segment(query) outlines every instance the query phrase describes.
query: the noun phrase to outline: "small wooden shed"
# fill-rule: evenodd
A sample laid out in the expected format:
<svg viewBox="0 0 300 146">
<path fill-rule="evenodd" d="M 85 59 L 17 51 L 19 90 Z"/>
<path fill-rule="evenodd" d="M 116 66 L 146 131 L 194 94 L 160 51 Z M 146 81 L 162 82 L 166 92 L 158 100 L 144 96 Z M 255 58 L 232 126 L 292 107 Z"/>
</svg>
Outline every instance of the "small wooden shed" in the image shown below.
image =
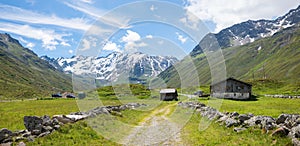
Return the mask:
<svg viewBox="0 0 300 146">
<path fill-rule="evenodd" d="M 160 92 L 160 100 L 166 101 L 170 101 L 174 100 L 178 101 L 178 94 L 176 89 L 161 89 Z"/>
<path fill-rule="evenodd" d="M 251 97 L 252 93 L 252 85 L 248 83 L 230 77 L 223 81 L 221 81 L 210 86 L 210 95 L 213 97 L 221 98 L 234 99 L 248 99 Z"/>
</svg>

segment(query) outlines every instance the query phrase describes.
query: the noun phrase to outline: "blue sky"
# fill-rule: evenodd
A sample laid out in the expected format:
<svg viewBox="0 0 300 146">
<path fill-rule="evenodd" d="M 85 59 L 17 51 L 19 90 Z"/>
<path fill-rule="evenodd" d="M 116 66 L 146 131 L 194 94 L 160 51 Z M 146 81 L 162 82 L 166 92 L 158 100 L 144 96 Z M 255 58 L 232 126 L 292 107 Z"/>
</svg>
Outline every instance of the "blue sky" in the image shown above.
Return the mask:
<svg viewBox="0 0 300 146">
<path fill-rule="evenodd" d="M 52 57 L 69 57 L 80 53 L 80 50 L 91 50 L 86 55 L 94 54 L 104 56 L 113 51 L 125 52 L 135 51 L 139 51 L 150 54 L 161 55 L 170 55 L 182 58 L 185 54 L 189 53 L 205 33 L 212 32 L 217 32 L 236 23 L 248 20 L 267 19 L 274 19 L 288 12 L 290 9 L 295 8 L 300 4 L 298 0 L 289 0 L 285 1 L 279 0 L 254 0 L 250 1 L 246 0 L 193 0 L 147 1 L 110 0 L 24 0 L 0 0 L 1 13 L 0 18 L 0 32 L 4 33 L 8 33 L 20 41 L 22 45 L 33 50 L 40 56 L 45 55 Z M 135 5 L 134 2 L 141 3 Z"/>
</svg>

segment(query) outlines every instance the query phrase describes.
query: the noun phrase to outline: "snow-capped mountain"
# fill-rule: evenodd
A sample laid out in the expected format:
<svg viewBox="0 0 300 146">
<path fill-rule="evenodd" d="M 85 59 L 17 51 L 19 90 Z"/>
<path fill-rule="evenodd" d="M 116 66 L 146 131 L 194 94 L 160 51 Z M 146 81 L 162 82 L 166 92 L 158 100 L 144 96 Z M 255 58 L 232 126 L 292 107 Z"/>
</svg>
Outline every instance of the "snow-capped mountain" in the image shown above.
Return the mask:
<svg viewBox="0 0 300 146">
<path fill-rule="evenodd" d="M 40 57 L 47 61 L 56 68 L 66 73 L 72 73 L 76 75 L 91 75 L 95 77 L 102 82 L 107 82 L 116 81 L 123 76 L 127 77 L 132 82 L 140 82 L 144 81 L 150 77 L 154 77 L 164 70 L 178 61 L 177 58 L 168 56 L 150 56 L 146 54 L 140 53 L 139 52 L 130 54 L 126 54 L 115 52 L 105 57 L 95 57 L 75 56 L 71 58 L 59 58 L 55 59 L 45 56 Z"/>
<path fill-rule="evenodd" d="M 209 38 L 213 35 L 217 40 L 221 48 L 225 48 L 233 46 L 238 46 L 246 44 L 254 41 L 258 39 L 268 37 L 273 35 L 279 31 L 286 28 L 293 26 L 298 23 L 300 22 L 300 6 L 298 6 L 298 8 L 290 10 L 286 15 L 276 18 L 278 19 L 272 20 L 259 20 L 255 21 L 251 20 L 237 24 L 222 30 L 219 33 L 215 34 L 209 33 L 200 43 L 201 44 L 206 42 L 201 42 L 204 41 L 208 41 L 205 38 Z M 192 56 L 196 56 L 198 54 L 202 53 L 202 49 L 201 49 L 198 44 L 191 53 Z"/>
</svg>

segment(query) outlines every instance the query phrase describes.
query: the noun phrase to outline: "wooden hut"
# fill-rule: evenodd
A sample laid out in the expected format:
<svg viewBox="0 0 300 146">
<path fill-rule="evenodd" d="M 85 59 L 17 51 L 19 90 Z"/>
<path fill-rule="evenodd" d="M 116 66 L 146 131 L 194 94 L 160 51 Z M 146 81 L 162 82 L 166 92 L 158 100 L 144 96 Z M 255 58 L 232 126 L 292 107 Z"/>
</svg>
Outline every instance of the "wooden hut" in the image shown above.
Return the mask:
<svg viewBox="0 0 300 146">
<path fill-rule="evenodd" d="M 161 89 L 160 92 L 160 100 L 166 101 L 170 101 L 174 100 L 178 101 L 178 94 L 176 89 Z"/>
<path fill-rule="evenodd" d="M 213 97 L 221 98 L 234 99 L 248 99 L 251 97 L 252 93 L 252 85 L 242 81 L 230 77 L 223 81 L 221 81 L 210 86 L 210 95 Z"/>
</svg>

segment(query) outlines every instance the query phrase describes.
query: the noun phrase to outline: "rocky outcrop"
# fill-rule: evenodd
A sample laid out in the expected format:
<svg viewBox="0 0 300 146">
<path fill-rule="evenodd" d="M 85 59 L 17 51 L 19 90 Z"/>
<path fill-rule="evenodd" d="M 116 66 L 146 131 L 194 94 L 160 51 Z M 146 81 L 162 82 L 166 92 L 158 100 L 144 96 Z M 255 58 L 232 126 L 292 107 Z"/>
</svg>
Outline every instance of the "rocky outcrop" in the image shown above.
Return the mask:
<svg viewBox="0 0 300 146">
<path fill-rule="evenodd" d="M 234 127 L 234 132 L 241 132 L 245 130 L 250 127 L 258 127 L 269 133 L 270 131 L 272 136 L 287 136 L 291 138 L 293 144 L 298 146 L 300 143 L 299 139 L 300 137 L 300 115 L 296 114 L 282 114 L 277 117 L 279 118 L 274 118 L 269 116 L 259 115 L 254 115 L 250 113 L 246 114 L 240 114 L 236 112 L 228 113 L 223 113 L 213 108 L 209 107 L 204 104 L 196 102 L 179 102 L 178 105 L 184 108 L 192 108 L 201 114 L 201 116 L 208 118 L 210 120 L 215 120 L 216 122 L 224 124 L 227 127 Z"/>
<path fill-rule="evenodd" d="M 280 98 L 285 98 L 294 99 L 292 98 L 296 99 L 296 98 L 300 99 L 300 95 L 264 95 L 267 97 Z"/>
<path fill-rule="evenodd" d="M 68 115 L 56 115 L 52 116 L 52 118 L 49 116 L 45 115 L 41 117 L 35 116 L 24 116 L 24 125 L 26 129 L 13 132 L 5 128 L 4 128 L 0 130 L 0 143 L 2 146 L 5 142 L 5 144 L 10 145 L 14 142 L 18 142 L 22 143 L 22 141 L 34 141 L 35 138 L 43 137 L 46 136 L 59 129 L 62 125 L 70 123 L 74 123 L 81 120 L 94 117 L 100 114 L 102 114 L 123 115 L 119 112 L 121 111 L 129 109 L 133 109 L 137 108 L 141 106 L 146 106 L 145 104 L 133 103 L 128 103 L 128 104 L 113 106 L 109 106 L 97 107 L 93 109 L 86 112 L 77 112 L 71 113 Z"/>
</svg>

